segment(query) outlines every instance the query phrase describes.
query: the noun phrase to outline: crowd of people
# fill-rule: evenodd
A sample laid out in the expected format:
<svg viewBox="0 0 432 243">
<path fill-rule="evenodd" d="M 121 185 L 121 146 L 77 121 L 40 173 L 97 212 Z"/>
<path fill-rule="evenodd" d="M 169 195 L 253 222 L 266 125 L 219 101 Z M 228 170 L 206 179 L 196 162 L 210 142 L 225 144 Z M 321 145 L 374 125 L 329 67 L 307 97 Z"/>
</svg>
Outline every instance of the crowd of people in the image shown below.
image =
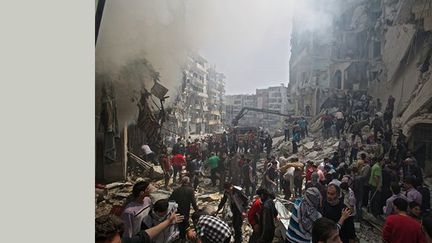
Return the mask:
<svg viewBox="0 0 432 243">
<path fill-rule="evenodd" d="M 102 242 L 230 242 L 232 237 L 236 243 L 243 242 L 242 226 L 246 218 L 253 230 L 248 242 L 272 242 L 275 236 L 276 222 L 280 218 L 273 199 L 283 198 L 292 202 L 291 216 L 285 234 L 286 242 L 355 242 L 357 237 L 355 223 L 362 220 L 364 211 L 385 222 L 382 232 L 382 241 L 387 242 L 432 242 L 432 220 L 430 216 L 430 191 L 423 181 L 423 165 L 408 148 L 406 138 L 400 129 L 394 137 L 391 121 L 394 109 L 394 98 L 390 96 L 383 115 L 381 115 L 381 102 L 364 95 L 351 99 L 334 114 L 327 112 L 321 117 L 323 139 L 334 137 L 339 139 L 338 147 L 332 156 L 319 161 L 303 160 L 285 153 L 278 154 L 272 150 L 273 142 L 271 136 L 263 131 L 250 131 L 245 134 L 230 132 L 193 140 L 180 138 L 170 146 L 171 150 L 164 148 L 157 158 L 147 146 L 143 145 L 144 159 L 160 165 L 164 171 L 165 189 L 172 191 L 169 198 L 151 202 L 149 195 L 153 188 L 149 182 L 139 182 L 134 185 L 131 198 L 117 219 L 113 214 L 96 220 L 96 240 Z M 215 212 L 205 207 L 200 209 L 195 196 L 198 189 L 204 186 L 205 171 L 209 171 L 210 187 L 224 194 Z M 291 124 L 287 120 L 284 126 L 285 141 L 292 140 L 294 155 L 298 152 L 297 145 L 308 135 L 308 122 L 303 117 Z M 229 225 L 217 216 L 228 202 L 233 222 Z M 370 133 L 363 133 L 366 124 L 371 128 Z M 263 166 L 258 166 L 258 162 L 263 159 Z"/>
</svg>

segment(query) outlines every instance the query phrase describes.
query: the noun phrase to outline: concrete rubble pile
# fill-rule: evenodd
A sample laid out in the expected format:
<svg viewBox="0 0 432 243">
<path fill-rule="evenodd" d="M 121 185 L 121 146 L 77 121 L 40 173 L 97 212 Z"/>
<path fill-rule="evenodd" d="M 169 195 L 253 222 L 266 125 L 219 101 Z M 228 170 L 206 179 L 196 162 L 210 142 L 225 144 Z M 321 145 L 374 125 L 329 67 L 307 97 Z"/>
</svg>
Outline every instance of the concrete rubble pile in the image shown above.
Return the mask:
<svg viewBox="0 0 432 243">
<path fill-rule="evenodd" d="M 306 161 L 310 160 L 314 162 L 322 161 L 326 157 L 331 158 L 334 152 L 337 151 L 339 143 L 336 138 L 332 138 L 325 140 L 319 138 L 315 138 L 309 137 L 302 140 L 298 146 L 298 152 L 296 155 L 292 155 L 290 158 L 298 157 L 300 161 L 306 162 Z M 284 153 L 292 154 L 292 143 L 289 141 L 285 142 L 281 142 L 277 147 L 277 152 L 281 155 Z"/>
<path fill-rule="evenodd" d="M 152 185 L 158 189 L 151 193 L 151 197 L 153 202 L 170 196 L 172 191 L 168 191 L 160 189 L 164 187 L 164 182 L 160 179 L 156 179 L 160 176 L 152 177 L 141 177 L 135 178 L 133 176 L 128 178 L 128 182 L 115 182 L 104 185 L 98 184 L 95 189 L 96 217 L 110 212 L 113 207 L 125 205 L 127 203 L 132 192 L 133 184 L 140 181 L 147 180 L 152 181 Z M 217 191 L 215 191 L 207 188 L 212 184 L 210 179 L 205 177 L 200 179 L 201 185 L 196 192 L 197 204 L 201 207 L 205 207 L 209 209 L 215 210 L 223 195 Z M 160 166 L 154 166 L 156 172 L 160 170 Z M 175 188 L 180 185 L 174 185 Z"/>
<path fill-rule="evenodd" d="M 158 189 L 150 194 L 153 202 L 170 196 L 172 189 L 169 191 L 159 189 L 164 187 L 163 176 L 160 166 L 154 166 L 148 173 L 143 173 L 141 178 L 135 175 L 131 175 L 126 182 L 115 182 L 104 185 L 97 184 L 95 189 L 96 217 L 106 214 L 111 213 L 117 209 L 119 210 L 131 200 L 130 196 L 132 191 L 133 184 L 139 181 L 146 180 L 152 181 L 152 185 Z M 299 145 L 299 153 L 290 156 L 289 158 L 298 158 L 303 162 L 309 160 L 321 162 L 324 157 L 331 158 L 333 152 L 337 150 L 338 140 L 334 138 L 326 140 L 309 137 L 302 140 Z M 200 208 L 203 208 L 210 213 L 214 213 L 223 195 L 217 189 L 210 187 L 211 181 L 205 172 L 204 177 L 200 178 L 200 185 L 196 193 L 197 203 Z M 283 199 L 279 197 L 275 200 L 275 206 L 278 211 L 280 220 L 276 221 L 275 242 L 282 242 L 288 227 L 292 202 Z M 369 234 L 372 231 L 378 231 L 370 225 L 363 225 L 357 232 L 360 242 L 379 242 L 372 236 L 380 233 Z M 274 145 L 277 154 L 281 156 L 284 151 L 292 155 L 292 144 L 290 141 L 284 142 L 283 139 L 279 139 L 278 143 Z M 229 204 L 226 204 L 219 216 L 227 222 L 232 224 L 232 214 L 229 208 Z M 244 242 L 247 242 L 249 237 L 252 233 L 252 229 L 246 218 L 242 227 Z M 262 179 L 262 172 L 264 169 L 265 154 L 261 154 L 261 158 L 257 165 L 258 182 Z M 174 188 L 180 185 L 173 185 Z"/>
</svg>

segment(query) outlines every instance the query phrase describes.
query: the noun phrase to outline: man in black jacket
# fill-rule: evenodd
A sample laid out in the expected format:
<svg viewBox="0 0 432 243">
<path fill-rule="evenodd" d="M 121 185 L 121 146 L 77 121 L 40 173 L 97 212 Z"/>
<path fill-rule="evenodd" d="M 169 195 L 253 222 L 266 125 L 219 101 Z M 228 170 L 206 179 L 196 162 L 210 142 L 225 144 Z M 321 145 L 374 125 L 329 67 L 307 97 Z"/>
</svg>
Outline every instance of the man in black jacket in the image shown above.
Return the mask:
<svg viewBox="0 0 432 243">
<path fill-rule="evenodd" d="M 178 224 L 180 233 L 180 238 L 185 239 L 186 234 L 186 230 L 189 226 L 190 207 L 192 206 L 196 212 L 198 209 L 194 189 L 190 185 L 190 181 L 189 177 L 183 177 L 181 181 L 182 185 L 174 190 L 168 200 L 174 200 L 178 205 L 177 212 L 184 216 L 184 221 Z"/>
<path fill-rule="evenodd" d="M 322 216 L 332 220 L 335 222 L 339 222 L 343 213 L 344 209 L 348 207 L 344 203 L 343 194 L 341 198 L 341 188 L 334 184 L 330 184 L 327 189 L 327 199 L 323 203 Z M 356 238 L 354 223 L 353 217 L 350 216 L 345 220 L 341 224 L 341 226 L 339 234 L 341 239 L 343 243 L 348 243 Z"/>
<path fill-rule="evenodd" d="M 232 212 L 233 216 L 233 226 L 235 234 L 234 238 L 236 243 L 242 243 L 242 234 L 241 229 L 243 218 L 246 217 L 246 213 L 248 204 L 248 199 L 246 195 L 242 192 L 241 188 L 233 185 L 229 182 L 224 183 L 224 195 L 217 209 L 216 214 L 223 208 L 228 199 L 230 200 L 230 208 Z"/>
<path fill-rule="evenodd" d="M 382 119 L 377 115 L 375 115 L 375 117 L 372 121 L 370 125 L 370 128 L 374 130 L 374 138 L 376 141 L 378 136 L 377 135 L 379 131 L 382 135 L 383 133 L 383 129 L 384 127 Z"/>
<path fill-rule="evenodd" d="M 271 242 L 273 241 L 274 236 L 276 227 L 275 224 L 275 220 L 278 214 L 273 199 L 275 199 L 275 194 L 271 193 L 266 190 L 262 198 L 261 199 L 263 204 L 263 208 L 261 217 L 261 235 L 258 242 L 262 243 Z"/>
</svg>

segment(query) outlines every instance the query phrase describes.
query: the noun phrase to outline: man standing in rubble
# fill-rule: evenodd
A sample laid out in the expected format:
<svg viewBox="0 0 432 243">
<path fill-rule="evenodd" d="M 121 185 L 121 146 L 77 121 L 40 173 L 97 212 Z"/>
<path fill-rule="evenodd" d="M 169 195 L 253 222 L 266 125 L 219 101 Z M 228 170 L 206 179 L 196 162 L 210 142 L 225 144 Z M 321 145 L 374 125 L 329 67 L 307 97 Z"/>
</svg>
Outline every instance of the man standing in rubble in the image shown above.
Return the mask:
<svg viewBox="0 0 432 243">
<path fill-rule="evenodd" d="M 300 117 L 302 118 L 298 121 L 299 128 L 300 126 L 300 130 L 301 138 L 304 139 L 307 135 L 308 137 L 307 126 L 307 122 L 305 118 L 304 117 Z"/>
<path fill-rule="evenodd" d="M 280 173 L 279 176 L 279 181 L 280 181 L 279 185 L 279 189 L 280 191 L 284 191 L 284 188 L 287 183 L 288 183 L 288 189 L 289 187 L 289 179 L 288 182 L 285 182 L 284 177 L 284 173 Z M 283 168 L 288 162 L 288 153 L 284 152 L 283 154 L 284 155 L 279 158 L 279 168 Z"/>
<path fill-rule="evenodd" d="M 376 141 L 378 137 L 378 133 L 379 131 L 382 135 L 383 133 L 383 128 L 384 126 L 382 121 L 381 118 L 379 118 L 378 114 L 375 114 L 375 118 L 373 120 L 370 125 L 370 128 L 374 130 L 374 137 L 375 141 Z"/>
<path fill-rule="evenodd" d="M 339 186 L 332 183 L 327 188 L 326 200 L 324 200 L 323 205 L 322 212 L 322 216 L 330 219 L 339 224 L 340 226 L 339 236 L 340 236 L 342 242 L 345 243 L 354 242 L 356 237 L 354 223 L 354 219 L 352 216 L 352 211 L 344 204 L 344 200 L 340 198 L 341 194 L 341 190 Z"/>
<path fill-rule="evenodd" d="M 186 161 L 183 154 L 179 153 L 178 153 L 171 158 L 171 165 L 172 163 L 174 173 L 173 174 L 173 183 L 176 183 L 177 175 L 178 174 L 179 174 L 180 181 L 182 177 L 182 172 L 183 166 L 187 165 L 186 164 Z"/>
<path fill-rule="evenodd" d="M 136 183 L 133 187 L 132 192 L 133 201 L 127 204 L 121 216 L 124 223 L 124 229 L 123 238 L 127 239 L 131 238 L 137 234 L 141 229 L 141 225 L 144 218 L 150 211 L 152 204 L 150 197 L 150 193 L 154 190 L 154 187 L 148 182 L 141 181 Z"/>
<path fill-rule="evenodd" d="M 340 109 L 335 113 L 336 123 L 336 136 L 339 140 L 340 138 L 340 134 L 343 133 L 343 130 L 345 123 L 344 115 Z"/>
<path fill-rule="evenodd" d="M 325 113 L 321 118 L 321 119 L 323 122 L 323 135 L 324 139 L 326 139 L 330 138 L 331 132 L 331 127 L 333 123 L 332 119 L 333 119 L 331 115 L 329 115 L 327 109 Z"/>
<path fill-rule="evenodd" d="M 394 110 L 394 108 L 395 98 L 391 95 L 389 95 L 389 96 L 386 109 L 388 108 L 391 112 L 392 114 Z"/>
<path fill-rule="evenodd" d="M 341 162 L 345 162 L 346 160 L 347 151 L 348 151 L 350 145 L 349 144 L 347 140 L 345 135 L 343 135 L 342 138 L 343 139 L 339 141 L 338 148 L 338 154 L 339 152 Z"/>
<path fill-rule="evenodd" d="M 384 160 L 379 160 L 379 158 L 375 157 L 372 159 L 375 163 L 371 168 L 371 173 L 369 179 L 370 193 L 370 197 L 369 201 L 371 209 L 372 214 L 376 217 L 377 217 L 382 214 L 382 209 L 380 203 L 381 203 L 382 177 L 382 167 L 384 163 Z"/>
<path fill-rule="evenodd" d="M 233 226 L 235 234 L 235 243 L 242 243 L 242 233 L 241 226 L 242 228 L 243 219 L 248 214 L 246 214 L 248 203 L 248 199 L 246 195 L 242 191 L 240 187 L 235 186 L 228 182 L 224 184 L 224 195 L 217 209 L 216 214 L 218 214 L 223 208 L 229 198 L 230 203 L 230 207 L 233 217 Z"/>
<path fill-rule="evenodd" d="M 214 187 L 216 186 L 217 174 L 218 169 L 220 160 L 219 156 L 218 156 L 213 152 L 212 151 L 210 158 L 208 158 L 207 163 L 211 170 L 211 176 L 212 186 Z"/>
<path fill-rule="evenodd" d="M 276 230 L 275 221 L 278 215 L 278 213 L 275 207 L 275 204 L 273 200 L 275 199 L 275 195 L 266 191 L 263 196 L 261 200 L 263 205 L 261 219 L 261 232 L 260 237 L 258 241 L 259 242 L 261 243 L 272 242 L 274 237 L 275 231 Z"/>
<path fill-rule="evenodd" d="M 306 104 L 305 110 L 305 114 L 306 116 L 310 116 L 310 111 L 311 109 L 309 103 L 307 106 Z"/>
<path fill-rule="evenodd" d="M 271 165 L 270 166 L 266 171 L 264 175 L 264 184 L 269 191 L 273 193 L 275 193 L 277 189 L 277 180 L 278 176 L 277 167 L 277 161 L 272 157 Z"/>
<path fill-rule="evenodd" d="M 189 226 L 190 209 L 191 205 L 195 211 L 198 211 L 194 189 L 191 186 L 189 177 L 186 176 L 181 179 L 181 186 L 173 191 L 168 200 L 173 200 L 178 204 L 178 208 L 177 212 L 184 216 L 184 222 L 179 223 L 180 237 L 181 239 L 185 239 L 186 234 L 186 230 Z"/>
<path fill-rule="evenodd" d="M 251 165 L 253 170 L 253 174 L 256 178 L 257 172 L 257 164 L 260 159 L 260 153 L 261 151 L 259 143 L 256 143 L 253 147 L 251 152 L 252 156 L 252 163 Z"/>
<path fill-rule="evenodd" d="M 246 159 L 246 163 L 243 165 L 241 169 L 242 173 L 241 173 L 243 180 L 243 186 L 245 189 L 246 195 L 252 197 L 255 188 L 254 183 L 255 180 L 253 174 L 253 170 L 251 165 L 251 161 L 248 157 L 248 159 Z"/>
<path fill-rule="evenodd" d="M 150 145 L 145 144 L 140 148 L 144 151 L 145 157 L 145 161 L 149 161 L 153 163 L 154 165 L 158 165 L 158 162 L 156 161 L 156 157 L 154 153 L 149 146 Z"/>
<path fill-rule="evenodd" d="M 181 154 L 185 155 L 185 147 L 183 143 L 182 144 L 182 140 L 181 137 L 179 137 L 176 144 L 174 144 L 172 151 L 172 155 Z"/>
<path fill-rule="evenodd" d="M 266 137 L 265 143 L 267 155 L 270 155 L 272 149 L 272 145 L 273 141 L 270 134 L 268 134 L 267 139 Z"/>
<path fill-rule="evenodd" d="M 285 119 L 284 126 L 284 139 L 285 143 L 287 141 L 289 141 L 289 120 L 287 119 Z"/>
</svg>

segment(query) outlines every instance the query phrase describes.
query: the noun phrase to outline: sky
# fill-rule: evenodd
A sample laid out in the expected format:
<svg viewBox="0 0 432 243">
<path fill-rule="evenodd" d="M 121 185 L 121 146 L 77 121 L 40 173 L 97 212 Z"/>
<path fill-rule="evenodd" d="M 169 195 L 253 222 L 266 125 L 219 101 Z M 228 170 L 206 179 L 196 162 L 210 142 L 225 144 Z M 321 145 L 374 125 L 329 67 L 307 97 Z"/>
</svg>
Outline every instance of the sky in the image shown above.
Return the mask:
<svg viewBox="0 0 432 243">
<path fill-rule="evenodd" d="M 210 64 L 215 64 L 218 71 L 226 74 L 226 94 L 234 94 L 255 93 L 255 89 L 281 85 L 287 85 L 289 80 L 289 67 L 291 20 L 292 13 L 291 2 L 286 0 L 278 1 L 243 0 L 197 1 L 192 0 L 186 6 L 186 25 L 196 30 L 202 30 L 198 35 L 199 40 L 195 44 L 199 53 L 207 59 Z"/>
</svg>

